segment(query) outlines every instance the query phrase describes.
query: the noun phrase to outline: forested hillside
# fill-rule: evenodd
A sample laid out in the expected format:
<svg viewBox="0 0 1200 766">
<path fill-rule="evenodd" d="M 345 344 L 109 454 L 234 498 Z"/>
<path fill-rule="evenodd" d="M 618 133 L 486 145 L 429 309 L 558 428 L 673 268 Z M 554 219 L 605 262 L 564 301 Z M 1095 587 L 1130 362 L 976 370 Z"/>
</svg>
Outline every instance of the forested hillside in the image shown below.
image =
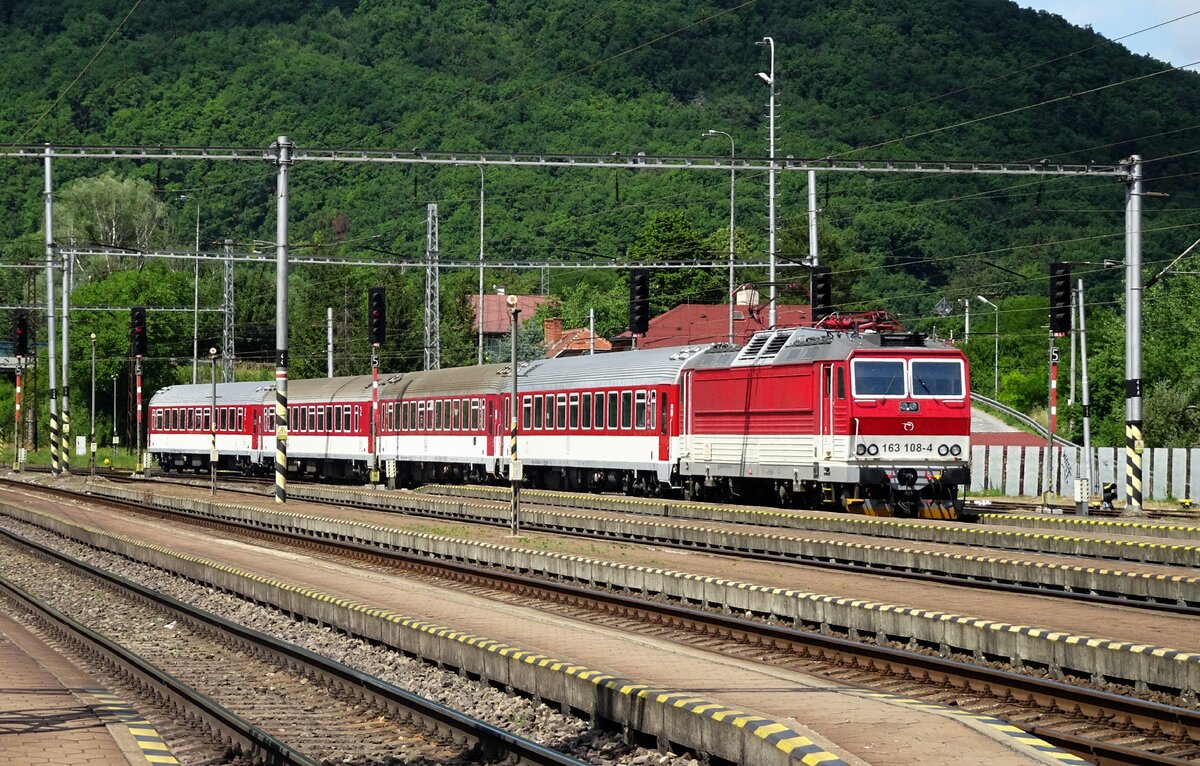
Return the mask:
<svg viewBox="0 0 1200 766">
<path fill-rule="evenodd" d="M 1147 190 L 1143 225 L 1146 276 L 1154 275 L 1198 238 L 1200 80 L 1063 21 L 1004 0 L 739 0 L 586 3 L 380 0 L 303 0 L 291 3 L 98 0 L 10 0 L 0 7 L 0 140 L 5 145 L 145 145 L 266 147 L 283 134 L 301 147 L 728 156 L 729 139 L 700 137 L 708 129 L 730 133 L 740 157 L 767 156 L 767 88 L 754 74 L 769 68 L 764 35 L 776 41 L 777 157 L 1114 163 L 1135 153 L 1146 158 Z M 824 173 L 819 175 L 821 261 L 832 268 L 839 309 L 889 309 L 910 327 L 961 337 L 963 316 L 937 317 L 938 299 L 972 301 L 971 355 L 976 388 L 992 394 L 993 316 L 979 294 L 999 305 L 1001 399 L 1025 409 L 1045 406 L 1048 264 L 1067 259 L 1087 284 L 1094 417 L 1099 443 L 1123 444 L 1123 268 L 1103 268 L 1104 260 L 1123 263 L 1125 186 L 1117 179 Z M 80 259 L 74 301 L 77 306 L 191 306 L 191 263 L 135 257 L 136 249 L 192 249 L 198 217 L 201 248 L 273 252 L 275 168 L 267 162 L 128 162 L 56 160 L 57 241 L 130 248 L 130 257 Z M 727 246 L 729 174 L 720 172 L 489 168 L 485 168 L 485 259 L 494 262 L 562 260 L 607 265 L 627 259 L 724 259 Z M 419 263 L 424 257 L 426 204 L 439 204 L 441 258 L 469 262 L 479 257 L 479 167 L 298 164 L 291 173 L 291 242 L 297 254 Z M 413 369 L 423 361 L 423 269 L 298 264 L 290 281 L 292 376 L 324 374 L 325 306 L 336 307 L 338 372 L 367 372 L 366 286 L 388 287 L 390 336 L 384 368 Z M 1146 437 L 1151 445 L 1200 444 L 1200 318 L 1200 279 L 1168 275 L 1145 292 Z M 0 263 L 19 264 L 44 258 L 41 163 L 0 159 L 6 167 L 0 190 Z M 626 325 L 626 286 L 619 269 L 550 270 L 548 287 L 567 326 L 582 324 L 593 307 L 601 333 L 616 334 Z M 274 267 L 238 264 L 236 325 L 239 360 L 268 362 L 274 347 Z M 72 360 L 76 394 L 89 380 L 88 333 L 98 333 L 97 401 L 109 402 L 113 375 L 124 376 L 127 314 L 73 313 Z M 779 176 L 780 261 L 783 302 L 807 302 L 806 178 L 786 171 Z M 476 344 L 464 298 L 477 288 L 474 268 L 442 273 L 443 365 L 474 363 Z M 748 171 L 737 178 L 737 258 L 750 264 L 766 261 L 766 175 Z M 155 318 L 148 387 L 191 377 L 191 316 Z M 655 307 L 727 299 L 723 275 L 701 271 L 655 279 Z M 6 306 L 45 299 L 39 271 L 1 269 Z M 492 269 L 486 284 L 537 292 L 540 271 Z M 203 266 L 200 305 L 221 304 L 220 268 Z M 220 339 L 220 315 L 201 315 L 201 356 Z M 738 281 L 763 281 L 766 270 L 745 268 Z M 1067 408 L 1059 423 L 1078 429 L 1078 409 Z M 1177 270 L 1198 271 L 1195 254 Z M 99 404 L 102 433 L 111 418 Z"/>
</svg>

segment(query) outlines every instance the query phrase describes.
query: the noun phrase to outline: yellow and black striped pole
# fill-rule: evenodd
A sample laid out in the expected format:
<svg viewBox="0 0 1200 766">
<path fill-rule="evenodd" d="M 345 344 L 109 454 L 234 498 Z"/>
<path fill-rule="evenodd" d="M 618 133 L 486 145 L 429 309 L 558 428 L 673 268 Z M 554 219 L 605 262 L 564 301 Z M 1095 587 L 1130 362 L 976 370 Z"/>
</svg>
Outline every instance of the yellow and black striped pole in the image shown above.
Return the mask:
<svg viewBox="0 0 1200 766">
<path fill-rule="evenodd" d="M 1134 513 L 1140 512 L 1142 505 L 1142 459 L 1143 447 L 1142 420 L 1133 420 L 1126 423 L 1126 489 L 1127 507 Z"/>
<path fill-rule="evenodd" d="M 52 188 L 51 149 L 47 143 L 44 155 L 45 251 L 45 275 L 47 302 L 46 306 L 49 395 L 49 439 L 51 456 L 51 473 L 57 475 L 59 472 L 59 449 L 57 389 L 56 322 L 55 308 L 56 304 L 54 271 L 53 206 Z"/>
<path fill-rule="evenodd" d="M 287 403 L 288 357 L 288 171 L 294 160 L 292 156 L 293 143 L 285 136 L 279 136 L 272 148 L 276 151 L 277 179 L 276 289 L 276 417 L 275 502 L 282 504 L 287 502 L 286 476 L 288 467 L 287 460 L 288 412 Z"/>
</svg>

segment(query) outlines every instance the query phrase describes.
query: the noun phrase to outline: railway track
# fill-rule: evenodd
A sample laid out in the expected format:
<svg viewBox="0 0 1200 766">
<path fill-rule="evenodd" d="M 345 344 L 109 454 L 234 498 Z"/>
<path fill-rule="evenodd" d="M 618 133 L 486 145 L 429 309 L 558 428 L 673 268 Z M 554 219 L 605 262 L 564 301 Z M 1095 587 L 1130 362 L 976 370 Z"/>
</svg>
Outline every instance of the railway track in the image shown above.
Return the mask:
<svg viewBox="0 0 1200 766">
<path fill-rule="evenodd" d="M 55 582 L 48 595 L 36 595 L 6 580 L 0 580 L 6 597 L 73 644 L 87 643 L 92 649 L 121 663 L 123 676 L 136 678 L 150 694 L 168 698 L 187 715 L 198 717 L 220 737 L 234 742 L 255 761 L 302 766 L 349 760 L 362 765 L 394 763 L 396 758 L 447 763 L 517 763 L 532 766 L 583 766 L 583 762 L 520 738 L 299 647 L 242 626 L 102 570 L 1 528 L 0 537 L 10 549 L 8 569 L 19 568 L 27 589 Z M 64 604 L 103 631 L 122 635 L 122 643 L 135 645 L 136 654 L 46 604 L 48 598 Z"/>
<path fill-rule="evenodd" d="M 804 547 L 785 555 L 711 543 L 705 545 L 705 552 L 764 561 L 777 561 L 831 570 L 869 574 L 1016 594 L 1036 595 L 1089 603 L 1113 605 L 1184 616 L 1200 616 L 1200 600 L 1186 601 L 1150 598 L 1131 582 L 1129 591 L 1096 592 L 1092 587 L 1072 589 L 1053 579 L 1043 577 L 1038 573 L 1018 573 L 1008 580 L 994 572 L 980 573 L 952 567 L 955 557 L 944 557 L 945 569 L 938 571 L 932 569 L 918 570 L 907 556 L 890 563 L 855 559 L 861 552 L 848 545 L 835 558 L 810 552 Z M 507 515 L 500 519 L 494 511 L 507 509 L 507 505 L 466 493 L 452 494 L 462 503 L 449 512 L 443 506 L 430 510 L 413 503 L 401 508 L 389 507 L 387 503 L 372 501 L 372 492 L 335 501 L 301 495 L 299 491 L 293 496 L 306 501 L 444 518 L 478 524 L 507 525 Z M 600 538 L 692 550 L 694 546 L 665 535 L 650 537 L 643 531 L 619 530 Z M 533 531 L 580 537 L 594 537 L 589 533 L 566 524 L 541 524 L 526 522 L 522 526 Z M 249 480 L 251 485 L 262 489 L 235 487 L 231 491 L 261 496 L 267 485 Z M 643 505 L 630 505 L 632 512 L 638 515 L 653 514 Z M 177 483 L 196 484 L 186 480 L 159 477 L 155 480 Z M 383 493 L 378 496 L 390 502 L 399 495 Z M 549 493 L 543 493 L 542 502 L 550 504 Z M 606 496 L 600 496 L 601 505 L 610 499 Z M 581 496 L 580 503 L 587 504 L 587 496 Z M 654 500 L 655 506 L 664 501 Z"/>
<path fill-rule="evenodd" d="M 941 657 L 933 650 L 914 651 L 895 648 L 886 636 L 876 636 L 872 643 L 798 630 L 751 618 L 721 614 L 670 601 L 642 599 L 607 590 L 581 587 L 517 574 L 393 552 L 356 543 L 313 538 L 258 529 L 245 529 L 211 518 L 197 523 L 285 545 L 298 545 L 324 556 L 355 559 L 356 565 L 402 570 L 419 576 L 445 580 L 501 598 L 528 599 L 544 607 L 568 610 L 584 619 L 612 621 L 627 630 L 636 630 L 698 643 L 709 649 L 775 664 L 786 663 L 810 673 L 821 673 L 840 681 L 958 707 L 1008 719 L 1050 743 L 1104 764 L 1185 764 L 1200 760 L 1200 711 L 1079 684 L 1054 681 L 970 661 L 964 657 Z M 176 516 L 138 508 L 143 514 Z M 102 501 L 129 510 L 130 504 Z"/>
</svg>

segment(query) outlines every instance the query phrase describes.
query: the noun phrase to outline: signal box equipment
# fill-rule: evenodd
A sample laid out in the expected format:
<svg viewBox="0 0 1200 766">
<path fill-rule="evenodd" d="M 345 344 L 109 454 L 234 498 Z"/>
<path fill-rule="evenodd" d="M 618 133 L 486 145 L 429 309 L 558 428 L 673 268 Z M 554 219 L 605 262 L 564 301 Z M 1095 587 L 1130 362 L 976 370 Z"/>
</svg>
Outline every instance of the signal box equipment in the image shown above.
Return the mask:
<svg viewBox="0 0 1200 766">
<path fill-rule="evenodd" d="M 146 356 L 147 350 L 146 307 L 133 307 L 131 310 L 131 349 L 134 356 Z"/>
<path fill-rule="evenodd" d="M 647 269 L 640 268 L 630 270 L 630 290 L 629 325 L 631 334 L 645 334 L 648 330 L 650 315 L 650 296 L 649 273 Z"/>
<path fill-rule="evenodd" d="M 818 322 L 832 313 L 832 280 L 830 267 L 817 266 L 812 269 L 810 290 L 811 300 L 811 316 L 814 323 Z"/>
<path fill-rule="evenodd" d="M 1071 303 L 1070 264 L 1056 262 L 1051 265 L 1050 290 L 1050 332 L 1057 334 L 1064 334 L 1071 331 Z"/>
<path fill-rule="evenodd" d="M 14 338 L 15 356 L 20 357 L 27 357 L 29 354 L 29 326 L 27 314 L 23 312 L 16 315 L 14 321 Z"/>
<path fill-rule="evenodd" d="M 382 345 L 385 339 L 386 323 L 385 289 L 380 287 L 368 289 L 369 340 L 374 345 Z"/>
</svg>

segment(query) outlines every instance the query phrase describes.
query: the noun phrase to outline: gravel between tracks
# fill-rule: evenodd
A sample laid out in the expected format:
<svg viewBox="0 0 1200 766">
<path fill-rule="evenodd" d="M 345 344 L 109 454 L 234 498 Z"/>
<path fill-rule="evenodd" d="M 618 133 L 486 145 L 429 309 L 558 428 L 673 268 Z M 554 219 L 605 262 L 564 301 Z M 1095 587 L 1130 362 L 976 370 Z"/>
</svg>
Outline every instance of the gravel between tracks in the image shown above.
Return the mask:
<svg viewBox="0 0 1200 766">
<path fill-rule="evenodd" d="M 591 728 L 587 721 L 558 712 L 552 708 L 404 657 L 388 648 L 376 646 L 323 627 L 296 621 L 273 609 L 261 607 L 173 575 L 71 542 L 9 518 L 0 523 L 9 529 L 113 573 L 219 615 L 227 619 L 283 639 L 380 678 L 395 685 L 549 747 L 569 754 L 597 766 L 638 766 L 653 764 L 661 766 L 697 766 L 699 762 L 690 756 L 645 749 L 623 742 L 619 735 Z M 5 575 L 15 579 L 17 575 L 5 557 L 0 557 Z M 85 597 L 79 608 L 90 611 Z"/>
</svg>

